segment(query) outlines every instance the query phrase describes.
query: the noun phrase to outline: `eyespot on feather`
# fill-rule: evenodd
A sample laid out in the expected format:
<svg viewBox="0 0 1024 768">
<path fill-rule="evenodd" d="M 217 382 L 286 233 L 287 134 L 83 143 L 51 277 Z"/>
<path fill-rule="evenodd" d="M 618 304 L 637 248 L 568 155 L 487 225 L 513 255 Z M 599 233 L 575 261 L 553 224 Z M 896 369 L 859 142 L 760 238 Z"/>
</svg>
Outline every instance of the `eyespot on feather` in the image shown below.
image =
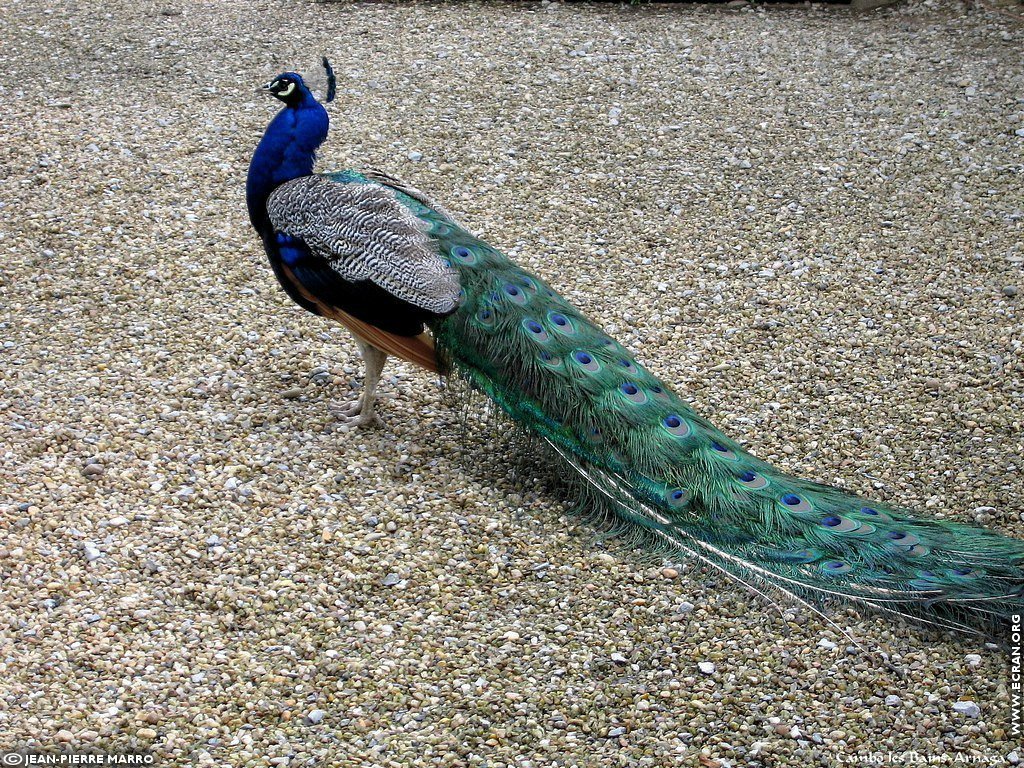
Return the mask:
<svg viewBox="0 0 1024 768">
<path fill-rule="evenodd" d="M 560 312 L 550 311 L 547 316 L 552 328 L 556 332 L 566 336 L 573 336 L 577 334 L 577 329 L 573 321 L 568 317 Z"/>
<path fill-rule="evenodd" d="M 530 277 L 526 275 L 520 275 L 518 278 L 518 284 L 531 293 L 537 293 L 539 289 L 537 283 Z"/>
<path fill-rule="evenodd" d="M 560 369 L 564 367 L 564 362 L 561 357 L 553 355 L 545 350 L 542 349 L 538 357 L 541 363 L 546 367 L 552 369 Z"/>
<path fill-rule="evenodd" d="M 729 461 L 737 461 L 738 457 L 736 453 L 732 451 L 717 441 L 712 441 L 710 447 L 713 455 L 718 458 Z"/>
<path fill-rule="evenodd" d="M 837 560 L 828 560 L 821 563 L 820 569 L 825 573 L 829 575 L 840 575 L 848 573 L 852 570 L 852 566 L 850 564 Z"/>
<path fill-rule="evenodd" d="M 677 509 L 684 507 L 689 504 L 692 497 L 692 492 L 687 489 L 679 488 L 669 488 L 665 494 L 665 500 L 670 508 Z"/>
<path fill-rule="evenodd" d="M 452 248 L 450 253 L 453 258 L 460 263 L 470 265 L 476 264 L 478 260 L 477 256 L 470 248 L 460 245 Z"/>
<path fill-rule="evenodd" d="M 619 391 L 621 396 L 630 403 L 640 405 L 646 403 L 648 400 L 646 393 L 634 382 L 624 382 L 619 387 Z"/>
<path fill-rule="evenodd" d="M 493 329 L 497 322 L 497 318 L 493 309 L 489 307 L 482 308 L 476 313 L 475 318 L 477 324 L 489 330 Z"/>
<path fill-rule="evenodd" d="M 892 519 L 889 515 L 872 507 L 861 507 L 860 513 L 868 516 L 880 521 L 891 521 Z"/>
<path fill-rule="evenodd" d="M 984 574 L 979 570 L 966 567 L 958 567 L 954 568 L 948 569 L 948 573 L 953 576 L 959 578 L 976 578 Z"/>
<path fill-rule="evenodd" d="M 784 508 L 789 511 L 799 513 L 808 512 L 812 510 L 812 505 L 805 499 L 795 494 L 790 493 L 782 496 L 780 501 Z"/>
<path fill-rule="evenodd" d="M 736 479 L 743 486 L 751 490 L 759 490 L 769 486 L 769 480 L 765 477 L 752 471 L 746 471 L 739 474 Z"/>
<path fill-rule="evenodd" d="M 829 515 L 821 519 L 821 525 L 833 533 L 859 535 L 866 535 L 875 531 L 874 527 L 866 523 L 862 523 L 851 518 L 844 517 L 837 515 Z"/>
<path fill-rule="evenodd" d="M 543 325 L 537 321 L 531 318 L 527 318 L 522 321 L 522 326 L 527 332 L 529 337 L 538 342 L 543 343 L 549 341 L 550 337 Z"/>
<path fill-rule="evenodd" d="M 657 400 L 664 401 L 670 400 L 669 394 L 665 390 L 665 389 L 658 385 L 654 385 L 650 387 L 649 386 L 649 390 Z"/>
<path fill-rule="evenodd" d="M 523 305 L 527 303 L 529 299 L 527 295 L 522 288 L 512 283 L 506 283 L 503 287 L 504 294 L 515 303 L 519 305 Z"/>
<path fill-rule="evenodd" d="M 578 367 L 587 372 L 592 374 L 600 371 L 602 367 L 601 363 L 588 352 L 584 350 L 577 350 L 572 353 L 572 358 Z"/>
<path fill-rule="evenodd" d="M 916 535 L 903 531 L 888 531 L 885 536 L 891 543 L 898 546 L 913 547 L 920 544 L 920 540 Z"/>
<path fill-rule="evenodd" d="M 685 437 L 691 434 L 691 427 L 682 417 L 676 414 L 670 414 L 662 419 L 662 425 L 664 429 L 674 436 L 679 437 Z"/>
</svg>

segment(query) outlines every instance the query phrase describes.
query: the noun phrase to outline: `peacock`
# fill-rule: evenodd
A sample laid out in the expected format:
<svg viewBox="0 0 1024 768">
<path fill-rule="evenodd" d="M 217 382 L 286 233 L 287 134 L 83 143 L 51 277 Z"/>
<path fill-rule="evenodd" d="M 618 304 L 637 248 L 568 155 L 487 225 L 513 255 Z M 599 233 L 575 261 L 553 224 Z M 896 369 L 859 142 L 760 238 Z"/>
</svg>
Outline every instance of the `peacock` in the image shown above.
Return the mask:
<svg viewBox="0 0 1024 768">
<path fill-rule="evenodd" d="M 693 411 L 676 392 L 545 282 L 472 233 L 439 204 L 414 187 L 378 170 L 313 173 L 315 154 L 328 134 L 328 113 L 298 73 L 284 71 L 261 89 L 284 104 L 261 138 L 249 167 L 246 190 L 248 211 L 278 280 L 291 299 L 312 313 L 340 322 L 354 334 L 366 366 L 362 396 L 342 409 L 341 418 L 353 427 L 376 424 L 375 393 L 388 354 L 433 372 L 463 378 L 564 465 L 588 506 L 658 550 L 695 558 L 751 587 L 769 585 L 810 606 L 832 595 L 948 628 L 988 631 L 1024 611 L 1024 542 L 981 528 L 934 519 L 785 474 L 752 455 Z M 335 97 L 335 78 L 326 57 L 327 102 Z"/>
</svg>

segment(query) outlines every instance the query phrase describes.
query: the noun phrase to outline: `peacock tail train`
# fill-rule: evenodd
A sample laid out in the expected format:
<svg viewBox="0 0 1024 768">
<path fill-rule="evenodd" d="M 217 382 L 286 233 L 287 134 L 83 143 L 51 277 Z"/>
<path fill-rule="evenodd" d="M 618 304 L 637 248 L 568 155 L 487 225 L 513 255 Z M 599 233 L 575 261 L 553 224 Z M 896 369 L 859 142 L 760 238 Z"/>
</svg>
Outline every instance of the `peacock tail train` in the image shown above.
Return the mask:
<svg viewBox="0 0 1024 768">
<path fill-rule="evenodd" d="M 427 234 L 460 278 L 460 303 L 455 313 L 431 323 L 442 370 L 460 375 L 494 401 L 516 424 L 545 441 L 578 478 L 591 504 L 666 550 L 693 556 L 745 582 L 767 583 L 797 597 L 835 596 L 953 628 L 991 627 L 1024 610 L 1024 543 L 980 528 L 916 516 L 907 511 L 787 475 L 748 453 L 694 412 L 672 389 L 649 372 L 624 348 L 545 283 L 429 205 L 394 186 L 396 198 L 428 227 Z M 363 176 L 349 172 L 328 177 L 339 183 L 368 183 Z"/>
</svg>

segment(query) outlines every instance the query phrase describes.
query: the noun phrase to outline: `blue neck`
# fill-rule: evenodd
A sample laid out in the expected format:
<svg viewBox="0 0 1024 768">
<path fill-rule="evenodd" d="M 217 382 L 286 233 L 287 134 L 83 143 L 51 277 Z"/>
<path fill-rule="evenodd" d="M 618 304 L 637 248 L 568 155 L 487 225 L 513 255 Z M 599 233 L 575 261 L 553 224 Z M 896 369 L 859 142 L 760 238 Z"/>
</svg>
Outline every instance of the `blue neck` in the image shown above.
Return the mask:
<svg viewBox="0 0 1024 768">
<path fill-rule="evenodd" d="M 327 136 L 329 122 L 327 111 L 303 86 L 303 98 L 296 104 L 287 106 L 279 112 L 269 125 L 257 147 L 249 167 L 246 189 L 247 206 L 252 224 L 261 235 L 266 234 L 269 223 L 265 202 L 273 190 L 282 183 L 312 173 L 316 151 Z"/>
</svg>

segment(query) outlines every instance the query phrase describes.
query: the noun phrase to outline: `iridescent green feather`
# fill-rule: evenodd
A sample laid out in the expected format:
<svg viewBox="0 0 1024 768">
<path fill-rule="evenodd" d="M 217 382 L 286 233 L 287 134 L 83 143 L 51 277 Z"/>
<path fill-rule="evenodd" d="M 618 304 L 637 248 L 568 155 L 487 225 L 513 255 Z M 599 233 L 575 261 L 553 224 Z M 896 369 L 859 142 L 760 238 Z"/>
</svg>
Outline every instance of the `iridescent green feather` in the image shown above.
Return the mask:
<svg viewBox="0 0 1024 768">
<path fill-rule="evenodd" d="M 546 441 L 588 488 L 588 497 L 619 520 L 669 549 L 688 553 L 740 577 L 768 582 L 795 595 L 836 595 L 949 626 L 978 625 L 1001 620 L 1024 609 L 1024 543 L 975 527 L 923 518 L 822 485 L 788 476 L 748 453 L 696 413 L 665 384 L 538 277 L 523 270 L 497 250 L 417 200 L 402 194 L 399 198 L 428 225 L 440 251 L 459 274 L 463 295 L 458 311 L 433 326 L 438 351 L 446 365 L 496 402 L 515 423 Z"/>
</svg>

